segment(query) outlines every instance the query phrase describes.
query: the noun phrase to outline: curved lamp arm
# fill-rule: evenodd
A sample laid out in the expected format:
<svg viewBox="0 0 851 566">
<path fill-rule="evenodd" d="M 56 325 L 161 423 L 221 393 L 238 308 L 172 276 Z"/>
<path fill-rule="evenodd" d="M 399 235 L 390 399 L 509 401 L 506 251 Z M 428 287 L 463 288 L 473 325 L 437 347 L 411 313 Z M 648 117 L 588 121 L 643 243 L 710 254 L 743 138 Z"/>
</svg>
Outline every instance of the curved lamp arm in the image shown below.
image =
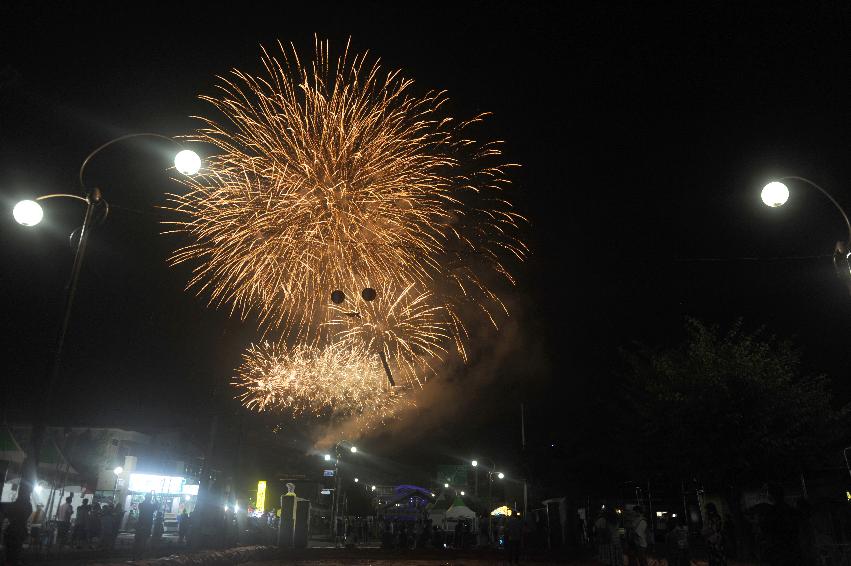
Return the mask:
<svg viewBox="0 0 851 566">
<path fill-rule="evenodd" d="M 828 191 L 809 179 L 797 176 L 787 176 L 780 179 L 781 180 L 797 180 L 809 185 L 824 194 L 841 214 L 846 224 L 848 231 L 848 239 L 846 243 L 846 247 L 851 247 L 851 223 L 848 216 L 844 210 Z"/>
<path fill-rule="evenodd" d="M 53 194 L 43 195 L 35 198 L 34 200 L 37 201 L 45 200 L 51 198 L 70 198 L 81 201 L 88 204 L 88 201 L 85 197 L 78 195 L 62 193 L 57 193 Z"/>
<path fill-rule="evenodd" d="M 92 158 L 104 149 L 116 143 L 127 139 L 139 137 L 151 137 L 166 140 L 175 144 L 179 147 L 184 147 L 178 141 L 171 137 L 155 133 L 134 133 L 118 137 L 103 144 L 91 152 L 83 161 L 79 173 L 80 186 L 85 188 L 84 179 L 84 172 L 86 167 Z"/>
<path fill-rule="evenodd" d="M 109 204 L 102 197 L 100 190 L 94 187 L 85 197 L 79 195 L 64 193 L 56 193 L 38 196 L 33 200 L 40 201 L 52 198 L 68 198 L 80 201 L 87 205 L 92 204 L 101 204 L 105 207 L 104 214 L 98 219 L 98 223 L 101 223 L 105 221 L 110 211 Z"/>
</svg>

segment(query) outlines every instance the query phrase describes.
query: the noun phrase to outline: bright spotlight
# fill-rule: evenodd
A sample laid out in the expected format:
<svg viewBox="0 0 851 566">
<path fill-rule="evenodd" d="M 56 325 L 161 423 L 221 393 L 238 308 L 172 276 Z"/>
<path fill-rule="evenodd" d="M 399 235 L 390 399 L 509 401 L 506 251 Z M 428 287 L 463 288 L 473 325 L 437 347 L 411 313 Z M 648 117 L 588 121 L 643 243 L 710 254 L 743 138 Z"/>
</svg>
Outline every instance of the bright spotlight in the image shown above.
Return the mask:
<svg viewBox="0 0 851 566">
<path fill-rule="evenodd" d="M 504 473 L 500 472 L 497 475 L 499 479 L 504 479 Z"/>
<path fill-rule="evenodd" d="M 371 488 L 372 491 L 375 491 L 376 490 L 376 486 L 374 485 L 372 485 Z"/>
<path fill-rule="evenodd" d="M 31 200 L 24 200 L 17 203 L 13 209 L 13 216 L 19 224 L 30 227 L 39 224 L 43 218 L 43 210 L 38 202 Z"/>
<path fill-rule="evenodd" d="M 177 153 L 174 159 L 175 168 L 183 175 L 194 175 L 201 169 L 201 160 L 197 153 L 191 150 L 186 149 Z"/>
<path fill-rule="evenodd" d="M 330 461 L 331 459 L 331 455 L 329 454 L 325 454 L 324 456 L 324 460 L 326 461 Z"/>
<path fill-rule="evenodd" d="M 461 496 L 464 496 L 465 494 L 464 490 L 463 492 L 462 490 L 460 493 Z"/>
<path fill-rule="evenodd" d="M 471 464 L 473 467 L 477 467 L 478 463 L 477 460 L 472 460 Z"/>
<path fill-rule="evenodd" d="M 786 203 L 789 197 L 789 191 L 787 187 L 784 183 L 776 181 L 768 183 L 762 190 L 761 195 L 762 200 L 767 206 L 774 207 L 779 207 Z"/>
<path fill-rule="evenodd" d="M 352 453 L 356 453 L 358 450 L 356 446 L 352 446 L 350 449 L 350 450 Z"/>
<path fill-rule="evenodd" d="M 448 483 L 444 483 L 444 487 L 447 488 L 449 488 L 449 484 Z"/>
<path fill-rule="evenodd" d="M 355 477 L 357 478 L 354 478 L 354 482 L 357 483 L 359 482 L 359 478 Z"/>
<path fill-rule="evenodd" d="M 116 466 L 113 471 L 116 476 L 121 475 L 123 472 L 124 471 L 122 466 Z"/>
</svg>

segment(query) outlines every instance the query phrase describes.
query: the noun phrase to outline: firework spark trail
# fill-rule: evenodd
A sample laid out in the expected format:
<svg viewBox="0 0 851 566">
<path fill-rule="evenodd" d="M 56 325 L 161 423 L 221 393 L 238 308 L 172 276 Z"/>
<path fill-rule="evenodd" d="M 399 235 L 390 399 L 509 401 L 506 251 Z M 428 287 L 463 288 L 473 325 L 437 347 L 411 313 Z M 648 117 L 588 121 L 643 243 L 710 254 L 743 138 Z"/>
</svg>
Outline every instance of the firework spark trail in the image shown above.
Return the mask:
<svg viewBox="0 0 851 566">
<path fill-rule="evenodd" d="M 421 385 L 428 375 L 436 372 L 435 363 L 441 361 L 451 341 L 453 327 L 451 318 L 445 306 L 432 303 L 433 293 L 416 291 L 414 283 L 399 292 L 392 287 L 386 289 L 372 301 L 356 300 L 359 294 L 344 290 L 348 302 L 332 306 L 333 318 L 326 324 L 332 331 L 333 341 L 354 349 L 361 347 L 377 355 L 382 354 L 401 375 L 406 385 Z M 356 285 L 355 289 L 367 286 Z"/>
<path fill-rule="evenodd" d="M 358 352 L 380 351 L 404 374 L 408 385 L 421 383 L 450 348 L 465 358 L 468 335 L 463 322 L 473 303 L 494 326 L 505 305 L 489 285 L 493 273 L 514 284 L 504 258 L 523 260 L 528 249 L 516 235 L 524 220 L 501 195 L 509 183 L 499 143 L 473 141 L 467 132 L 486 115 L 459 124 L 445 112 L 447 97 L 441 90 L 415 95 L 412 81 L 367 61 L 367 54 L 330 58 L 328 42 L 316 42 L 314 61 L 303 65 L 295 51 L 278 44 L 281 54 L 276 57 L 263 50 L 261 76 L 234 70 L 219 79 L 216 95 L 200 97 L 212 106 L 219 118 L 199 117 L 202 126 L 188 139 L 216 147 L 217 153 L 207 159 L 203 174 L 181 180 L 187 191 L 171 196 L 168 206 L 177 216 L 169 231 L 187 235 L 191 242 L 172 254 L 171 264 L 190 263 L 194 268 L 187 287 L 207 296 L 212 305 L 226 306 L 243 318 L 256 314 L 261 332 L 279 335 L 286 351 L 321 364 L 319 355 L 300 348 L 317 348 L 340 355 L 338 342 Z M 379 301 L 358 307 L 363 316 L 342 321 L 340 310 L 329 303 L 331 290 L 344 289 L 356 298 L 360 284 L 377 289 Z M 290 395 L 296 413 L 319 406 Z M 325 390 L 315 390 L 316 397 L 339 403 Z M 317 373 L 306 370 L 296 373 L 306 379 Z M 351 379 L 338 387 L 356 387 Z M 263 389 L 255 367 L 258 391 Z"/>
<path fill-rule="evenodd" d="M 351 345 L 332 344 L 322 348 L 304 344 L 289 348 L 284 345 L 264 342 L 251 346 L 243 355 L 243 361 L 232 383 L 240 392 L 238 397 L 248 409 L 259 411 L 283 411 L 294 417 L 309 414 L 317 416 L 377 418 L 382 421 L 392 418 L 398 411 L 411 404 L 405 389 L 389 387 L 378 357 L 373 353 Z"/>
</svg>

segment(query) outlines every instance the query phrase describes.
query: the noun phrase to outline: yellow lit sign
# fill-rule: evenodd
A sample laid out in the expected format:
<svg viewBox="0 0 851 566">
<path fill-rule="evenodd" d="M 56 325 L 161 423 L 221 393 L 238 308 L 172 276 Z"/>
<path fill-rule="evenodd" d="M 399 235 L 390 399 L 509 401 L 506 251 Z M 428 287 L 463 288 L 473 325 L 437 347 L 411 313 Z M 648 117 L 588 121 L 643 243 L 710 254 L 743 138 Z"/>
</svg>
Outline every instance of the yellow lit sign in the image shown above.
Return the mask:
<svg viewBox="0 0 851 566">
<path fill-rule="evenodd" d="M 256 503 L 255 507 L 257 511 L 264 512 L 265 510 L 265 503 L 266 487 L 267 483 L 264 479 L 260 481 L 258 481 Z"/>
<path fill-rule="evenodd" d="M 492 516 L 512 516 L 512 511 L 509 507 L 505 506 L 501 506 L 493 510 L 491 513 Z"/>
</svg>

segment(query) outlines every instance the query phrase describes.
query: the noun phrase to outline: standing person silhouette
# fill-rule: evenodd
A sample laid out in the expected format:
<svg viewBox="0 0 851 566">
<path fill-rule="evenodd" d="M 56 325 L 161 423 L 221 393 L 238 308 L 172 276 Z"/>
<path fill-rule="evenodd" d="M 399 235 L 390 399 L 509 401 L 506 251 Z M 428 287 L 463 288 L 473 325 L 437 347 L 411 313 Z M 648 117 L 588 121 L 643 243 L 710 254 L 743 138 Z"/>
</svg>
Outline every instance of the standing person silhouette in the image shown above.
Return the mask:
<svg viewBox="0 0 851 566">
<path fill-rule="evenodd" d="M 143 502 L 138 505 L 138 518 L 136 524 L 136 530 L 134 539 L 133 556 L 134 560 L 140 558 L 144 552 L 152 531 L 153 522 L 154 506 L 152 499 L 152 493 L 146 494 Z"/>
</svg>

